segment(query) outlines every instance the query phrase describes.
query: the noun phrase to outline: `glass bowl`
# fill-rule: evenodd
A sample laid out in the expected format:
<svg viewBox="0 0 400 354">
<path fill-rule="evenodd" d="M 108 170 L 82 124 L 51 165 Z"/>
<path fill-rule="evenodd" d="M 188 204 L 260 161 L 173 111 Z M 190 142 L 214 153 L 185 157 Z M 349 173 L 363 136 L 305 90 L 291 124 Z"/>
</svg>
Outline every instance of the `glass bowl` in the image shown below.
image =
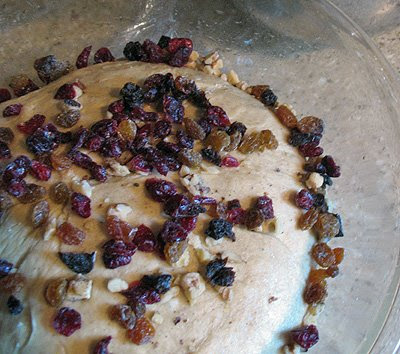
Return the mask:
<svg viewBox="0 0 400 354">
<path fill-rule="evenodd" d="M 158 39 L 161 34 L 192 37 L 197 50 L 202 53 L 218 50 L 223 57 L 226 68 L 233 69 L 250 84 L 270 84 L 281 102 L 291 103 L 299 114 L 320 116 L 328 123 L 323 145 L 326 152 L 335 155 L 342 166 L 342 176 L 335 184 L 331 193 L 335 202 L 335 209 L 344 217 L 345 237 L 333 242 L 347 249 L 341 275 L 330 284 L 326 308 L 319 320 L 320 342 L 313 351 L 317 353 L 393 353 L 399 348 L 400 300 L 398 295 L 399 275 L 399 175 L 400 138 L 399 115 L 400 90 L 393 71 L 363 31 L 329 2 L 281 0 L 257 1 L 117 1 L 76 1 L 50 2 L 43 0 L 4 2 L 0 16 L 1 50 L 0 87 L 6 85 L 10 76 L 23 72 L 34 78 L 33 60 L 50 53 L 73 62 L 83 47 L 92 44 L 95 49 L 107 45 L 115 55 L 122 56 L 122 48 L 128 40 Z"/>
</svg>

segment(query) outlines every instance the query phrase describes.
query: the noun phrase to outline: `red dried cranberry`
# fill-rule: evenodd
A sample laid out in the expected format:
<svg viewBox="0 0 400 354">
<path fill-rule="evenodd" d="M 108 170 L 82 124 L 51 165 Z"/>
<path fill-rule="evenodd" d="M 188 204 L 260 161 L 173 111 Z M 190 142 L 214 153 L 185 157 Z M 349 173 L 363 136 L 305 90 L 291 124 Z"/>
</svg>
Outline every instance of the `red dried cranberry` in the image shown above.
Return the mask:
<svg viewBox="0 0 400 354">
<path fill-rule="evenodd" d="M 326 169 L 326 171 L 329 177 L 331 177 L 335 178 L 340 177 L 341 173 L 340 168 L 341 167 L 337 165 L 332 157 L 328 155 L 324 157 L 321 162 Z"/>
<path fill-rule="evenodd" d="M 91 126 L 90 131 L 91 131 L 95 134 L 100 136 L 105 139 L 108 139 L 117 132 L 118 124 L 115 120 L 109 119 L 104 119 L 97 122 Z"/>
<path fill-rule="evenodd" d="M 164 138 L 171 134 L 172 125 L 169 121 L 165 120 L 160 120 L 156 122 L 154 126 L 154 137 L 163 139 Z"/>
<path fill-rule="evenodd" d="M 192 202 L 196 204 L 209 205 L 213 205 L 217 204 L 217 200 L 211 197 L 197 195 L 192 198 Z"/>
<path fill-rule="evenodd" d="M 206 119 L 213 125 L 219 127 L 225 127 L 230 125 L 230 122 L 228 117 L 226 113 L 221 107 L 217 106 L 212 106 L 207 109 L 206 115 Z"/>
<path fill-rule="evenodd" d="M 11 158 L 11 152 L 6 142 L 0 141 L 0 159 L 7 159 Z"/>
<path fill-rule="evenodd" d="M 146 189 L 150 195 L 153 200 L 160 202 L 164 202 L 168 200 L 168 198 L 169 198 L 177 193 L 177 189 L 175 185 L 171 182 L 164 180 L 155 178 L 151 178 L 146 180 L 145 185 Z"/>
<path fill-rule="evenodd" d="M 89 170 L 91 174 L 92 177 L 96 180 L 100 182 L 105 182 L 107 179 L 107 174 L 106 170 L 103 166 L 93 163 L 90 169 Z"/>
<path fill-rule="evenodd" d="M 140 61 L 145 59 L 146 55 L 144 51 L 140 42 L 136 41 L 137 42 L 128 42 L 124 48 L 123 53 L 126 58 L 131 61 Z"/>
<path fill-rule="evenodd" d="M 196 227 L 197 221 L 197 217 L 195 216 L 193 217 L 187 217 L 176 219 L 175 222 L 177 222 L 180 226 L 184 228 L 187 233 L 189 233 L 195 229 Z"/>
<path fill-rule="evenodd" d="M 166 221 L 164 224 L 159 236 L 165 242 L 171 242 L 169 243 L 181 241 L 186 239 L 188 235 L 186 231 L 182 226 L 175 222 L 171 221 Z"/>
<path fill-rule="evenodd" d="M 0 259 L 0 279 L 6 276 L 10 273 L 14 266 L 13 265 L 13 264 L 3 259 Z"/>
<path fill-rule="evenodd" d="M 122 292 L 122 294 L 129 299 L 129 303 L 136 303 L 153 304 L 161 301 L 160 294 L 154 289 L 150 289 L 139 282 L 135 282 L 130 285 L 129 289 Z"/>
<path fill-rule="evenodd" d="M 261 211 L 263 215 L 266 220 L 273 218 L 274 218 L 274 213 L 272 201 L 268 196 L 265 195 L 257 198 L 256 207 L 258 209 Z"/>
<path fill-rule="evenodd" d="M 168 162 L 163 159 L 154 159 L 152 163 L 153 167 L 157 170 L 157 172 L 164 176 L 166 176 L 170 170 L 167 163 Z"/>
<path fill-rule="evenodd" d="M 181 167 L 182 165 L 183 164 L 174 157 L 170 156 L 166 156 L 165 155 L 164 160 L 170 171 L 178 171 Z"/>
<path fill-rule="evenodd" d="M 112 113 L 112 114 L 119 113 L 123 113 L 124 109 L 124 104 L 122 99 L 119 99 L 119 100 L 112 102 L 108 107 L 108 111 Z"/>
<path fill-rule="evenodd" d="M 183 148 L 193 149 L 194 145 L 194 140 L 187 134 L 182 130 L 178 130 L 176 134 L 177 141 L 179 146 Z"/>
<path fill-rule="evenodd" d="M 27 156 L 21 155 L 20 155 L 12 162 L 7 165 L 3 173 L 2 179 L 4 183 L 8 184 L 7 183 L 13 180 L 20 180 L 24 178 L 27 174 L 31 166 L 31 162 L 29 158 Z"/>
<path fill-rule="evenodd" d="M 297 206 L 304 209 L 309 209 L 313 206 L 314 202 L 314 198 L 312 194 L 308 190 L 304 189 L 301 189 L 297 194 L 295 200 Z"/>
<path fill-rule="evenodd" d="M 27 189 L 26 182 L 23 180 L 17 181 L 19 180 L 11 180 L 7 185 L 7 192 L 15 197 L 20 197 L 25 194 Z"/>
<path fill-rule="evenodd" d="M 291 331 L 291 335 L 294 342 L 301 346 L 302 348 L 307 350 L 313 346 L 318 342 L 319 338 L 319 334 L 316 326 L 314 325 L 310 325 L 302 327 L 296 330 Z"/>
<path fill-rule="evenodd" d="M 90 151 L 99 151 L 101 148 L 104 142 L 104 138 L 103 138 L 98 135 L 95 135 L 88 138 L 85 143 L 85 147 Z"/>
<path fill-rule="evenodd" d="M 58 333 L 68 337 L 68 336 L 72 335 L 75 331 L 81 328 L 81 316 L 76 310 L 66 307 L 62 307 L 57 313 L 53 321 L 53 327 Z"/>
<path fill-rule="evenodd" d="M 222 159 L 221 164 L 221 166 L 228 167 L 237 167 L 241 164 L 240 163 L 235 157 L 228 155 L 227 155 Z"/>
<path fill-rule="evenodd" d="M 42 126 L 45 120 L 45 115 L 35 114 L 34 116 L 27 121 L 22 123 L 18 123 L 17 128 L 23 133 L 29 135 L 33 134 L 38 128 Z"/>
<path fill-rule="evenodd" d="M 111 138 L 106 140 L 102 147 L 101 151 L 104 157 L 119 157 L 122 153 L 122 151 L 119 140 L 118 138 Z"/>
<path fill-rule="evenodd" d="M 0 103 L 4 102 L 11 99 L 11 94 L 8 89 L 4 88 L 0 88 Z"/>
<path fill-rule="evenodd" d="M 5 117 L 18 116 L 21 112 L 23 105 L 18 103 L 17 104 L 13 104 L 6 107 L 5 108 L 3 111 L 3 117 Z"/>
<path fill-rule="evenodd" d="M 168 155 L 176 156 L 181 150 L 181 149 L 178 144 L 173 143 L 164 141 L 161 141 L 156 145 L 157 149 L 158 149 Z"/>
<path fill-rule="evenodd" d="M 139 225 L 133 242 L 137 247 L 139 251 L 146 252 L 152 252 L 156 249 L 157 241 L 157 240 L 151 229 L 146 226 L 142 224 L 143 225 Z"/>
<path fill-rule="evenodd" d="M 76 96 L 76 92 L 73 84 L 64 84 L 60 87 L 59 87 L 54 97 L 56 99 L 74 99 Z"/>
<path fill-rule="evenodd" d="M 86 46 L 78 56 L 76 60 L 76 66 L 78 69 L 83 68 L 88 66 L 89 57 L 91 52 L 92 46 L 88 46 L 87 48 Z"/>
<path fill-rule="evenodd" d="M 98 342 L 94 348 L 93 353 L 94 354 L 109 354 L 108 347 L 109 343 L 110 344 L 112 337 L 113 336 L 109 336 L 105 338 L 104 338 Z"/>
<path fill-rule="evenodd" d="M 115 59 L 111 52 L 108 48 L 104 47 L 103 47 L 99 49 L 98 49 L 94 55 L 94 62 L 96 63 L 111 62 L 115 60 Z"/>
<path fill-rule="evenodd" d="M 192 52 L 192 49 L 187 47 L 181 47 L 173 54 L 172 54 L 168 62 L 169 65 L 177 67 L 181 67 L 185 65 L 189 60 L 189 58 Z"/>
<path fill-rule="evenodd" d="M 126 166 L 127 166 L 130 171 L 139 172 L 149 173 L 150 172 L 152 167 L 151 166 L 144 158 L 142 155 L 137 155 L 128 162 Z"/>
<path fill-rule="evenodd" d="M 163 99 L 163 111 L 165 114 L 166 119 L 170 120 L 171 122 L 178 123 L 182 123 L 184 115 L 184 108 L 181 102 L 174 98 L 174 97 L 167 95 L 165 95 Z"/>
<path fill-rule="evenodd" d="M 90 217 L 91 213 L 91 200 L 86 196 L 80 193 L 74 192 L 71 197 L 71 209 L 77 213 L 80 217 L 86 218 Z"/>
<path fill-rule="evenodd" d="M 150 62 L 151 63 L 161 63 L 165 61 L 168 57 L 168 55 L 167 51 L 163 49 L 153 42 L 148 39 L 143 42 L 142 48 L 145 54 L 145 55 L 141 60 Z"/>
<path fill-rule="evenodd" d="M 184 47 L 192 49 L 193 47 L 193 43 L 191 39 L 187 38 L 173 38 L 168 41 L 168 43 L 167 50 L 172 54 L 176 52 L 179 48 Z"/>
<path fill-rule="evenodd" d="M 88 129 L 82 127 L 78 129 L 78 131 L 73 134 L 72 141 L 73 145 L 71 149 L 71 151 L 75 151 L 83 146 L 90 133 Z"/>
<path fill-rule="evenodd" d="M 226 213 L 226 220 L 233 224 L 244 224 L 246 215 L 246 211 L 243 209 L 239 207 L 238 208 L 228 209 Z"/>
<path fill-rule="evenodd" d="M 104 251 L 102 256 L 105 267 L 109 269 L 114 269 L 128 264 L 131 262 L 131 258 L 136 251 L 137 247 L 133 243 L 125 242 L 118 240 L 111 240 L 107 242 L 103 246 Z"/>
<path fill-rule="evenodd" d="M 318 144 L 319 143 L 306 143 L 308 144 L 301 145 L 299 146 L 299 150 L 301 154 L 305 157 L 316 157 L 322 155 L 323 151 L 323 148 L 319 147 Z"/>
<path fill-rule="evenodd" d="M 47 165 L 43 163 L 36 160 L 32 160 L 31 169 L 31 174 L 39 180 L 44 181 L 46 181 L 50 179 L 51 175 L 51 168 Z"/>
</svg>

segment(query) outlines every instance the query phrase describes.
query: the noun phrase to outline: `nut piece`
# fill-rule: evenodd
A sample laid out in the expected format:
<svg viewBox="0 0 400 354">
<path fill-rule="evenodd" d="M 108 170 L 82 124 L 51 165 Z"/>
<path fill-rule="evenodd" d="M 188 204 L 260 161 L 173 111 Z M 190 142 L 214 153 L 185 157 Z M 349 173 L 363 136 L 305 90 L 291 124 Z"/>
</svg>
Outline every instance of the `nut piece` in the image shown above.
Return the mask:
<svg viewBox="0 0 400 354">
<path fill-rule="evenodd" d="M 78 301 L 83 300 L 90 299 L 93 281 L 80 274 L 78 274 L 75 278 L 69 281 L 68 286 L 66 297 L 66 300 L 71 301 Z"/>
<path fill-rule="evenodd" d="M 108 209 L 107 216 L 115 216 L 119 218 L 120 219 L 125 221 L 129 213 L 130 214 L 132 212 L 132 208 L 128 205 L 123 203 L 120 203 L 113 206 Z"/>
<path fill-rule="evenodd" d="M 151 320 L 153 321 L 151 322 L 158 324 L 162 324 L 164 319 L 160 313 L 156 311 L 152 316 Z"/>
<path fill-rule="evenodd" d="M 309 177 L 305 183 L 307 187 L 315 191 L 322 186 L 324 182 L 324 178 L 319 174 L 315 172 L 312 172 Z"/>
<path fill-rule="evenodd" d="M 210 187 L 206 186 L 203 180 L 200 175 L 194 174 L 187 166 L 184 170 L 185 165 L 181 170 L 180 175 L 180 180 L 181 182 L 188 191 L 193 195 L 205 195 L 210 192 Z"/>
<path fill-rule="evenodd" d="M 191 62 L 195 61 L 199 58 L 199 54 L 198 52 L 193 50 L 190 56 L 189 57 L 189 62 Z"/>
<path fill-rule="evenodd" d="M 211 247 L 216 246 L 222 243 L 223 239 L 224 238 L 221 238 L 217 240 L 211 237 L 207 236 L 205 239 L 205 242 L 208 247 Z"/>
<path fill-rule="evenodd" d="M 184 294 L 188 300 L 190 304 L 193 304 L 196 300 L 205 290 L 205 283 L 200 274 L 196 272 L 192 272 L 184 275 L 181 279 L 180 286 L 182 287 Z"/>
<path fill-rule="evenodd" d="M 129 287 L 128 283 L 122 279 L 118 278 L 112 278 L 114 279 L 110 279 L 107 284 L 107 287 L 109 291 L 114 293 L 123 291 L 128 289 Z"/>
<path fill-rule="evenodd" d="M 184 267 L 188 266 L 190 262 L 190 252 L 188 248 L 186 248 L 186 249 L 182 255 L 176 263 L 173 263 L 171 264 L 172 266 L 177 268 Z"/>
<path fill-rule="evenodd" d="M 43 240 L 48 241 L 54 235 L 55 235 L 57 224 L 57 219 L 54 217 L 53 217 L 49 219 L 44 233 L 43 234 Z"/>
<path fill-rule="evenodd" d="M 93 187 L 91 186 L 87 180 L 80 180 L 79 178 L 75 177 L 72 179 L 72 183 L 71 187 L 75 192 L 80 193 L 88 197 L 89 198 L 91 198 L 92 194 Z"/>
<path fill-rule="evenodd" d="M 235 85 L 239 83 L 240 81 L 238 76 L 236 72 L 232 70 L 230 70 L 227 75 L 227 79 L 228 81 L 231 85 Z"/>
<path fill-rule="evenodd" d="M 231 287 L 227 287 L 215 286 L 215 288 L 218 292 L 223 300 L 227 302 L 228 302 L 232 301 L 233 297 L 233 290 Z"/>
<path fill-rule="evenodd" d="M 179 286 L 173 286 L 175 287 L 171 287 L 169 291 L 161 296 L 161 301 L 157 303 L 159 304 L 163 304 L 168 302 L 179 295 L 180 291 L 180 290 Z"/>
<path fill-rule="evenodd" d="M 125 166 L 120 164 L 120 163 L 113 159 L 107 159 L 106 162 L 108 164 L 109 168 L 109 174 L 113 176 L 123 177 L 128 175 L 131 173 L 129 169 Z"/>
<path fill-rule="evenodd" d="M 192 236 L 189 241 L 189 242 L 195 250 L 196 254 L 197 257 L 200 263 L 205 264 L 209 263 L 211 260 L 215 258 L 208 250 L 204 248 L 198 235 L 192 234 Z"/>
</svg>

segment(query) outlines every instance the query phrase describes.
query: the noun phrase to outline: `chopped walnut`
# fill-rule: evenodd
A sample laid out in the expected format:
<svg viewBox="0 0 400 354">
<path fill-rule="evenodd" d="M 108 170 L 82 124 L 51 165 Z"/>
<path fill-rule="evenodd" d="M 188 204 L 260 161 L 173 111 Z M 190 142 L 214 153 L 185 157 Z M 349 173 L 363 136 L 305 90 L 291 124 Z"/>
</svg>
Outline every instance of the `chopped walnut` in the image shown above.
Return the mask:
<svg viewBox="0 0 400 354">
<path fill-rule="evenodd" d="M 113 159 L 107 159 L 106 162 L 109 168 L 108 171 L 110 175 L 119 177 L 123 177 L 128 175 L 131 173 L 127 166 L 122 165 L 117 161 Z"/>
<path fill-rule="evenodd" d="M 107 216 L 115 216 L 122 220 L 126 220 L 129 213 L 130 214 L 132 212 L 132 208 L 128 205 L 124 203 L 119 203 L 109 208 L 107 212 Z"/>
<path fill-rule="evenodd" d="M 324 178 L 319 174 L 315 172 L 311 173 L 305 183 L 307 187 L 313 190 L 313 191 L 317 191 L 323 184 L 324 182 Z"/>
<path fill-rule="evenodd" d="M 235 85 L 240 82 L 239 78 L 236 72 L 232 70 L 230 70 L 227 75 L 227 79 L 228 81 L 231 85 Z"/>
<path fill-rule="evenodd" d="M 73 177 L 71 187 L 73 191 L 80 193 L 88 197 L 89 198 L 91 198 L 92 194 L 93 188 L 89 183 L 88 181 L 83 179 L 81 181 L 79 178 L 75 177 Z"/>
<path fill-rule="evenodd" d="M 182 168 L 180 174 L 180 180 L 184 187 L 193 195 L 204 195 L 210 192 L 210 187 L 206 186 L 203 180 L 200 175 L 194 173 L 188 168 Z"/>
<path fill-rule="evenodd" d="M 107 284 L 107 287 L 109 291 L 114 293 L 123 291 L 128 289 L 129 288 L 129 284 L 125 281 L 123 279 L 117 278 L 112 278 L 114 279 L 110 279 Z"/>
<path fill-rule="evenodd" d="M 199 262 L 203 264 L 206 264 L 211 261 L 214 257 L 202 244 L 199 236 L 197 235 L 193 234 L 190 238 L 189 242 L 195 250 L 195 252 Z"/>
<path fill-rule="evenodd" d="M 161 296 L 161 301 L 157 304 L 163 304 L 168 302 L 179 295 L 180 291 L 180 290 L 179 286 L 172 286 L 169 291 Z"/>
<path fill-rule="evenodd" d="M 183 290 L 184 294 L 188 300 L 190 304 L 193 304 L 196 300 L 205 290 L 205 283 L 200 274 L 196 272 L 192 272 L 186 274 L 182 276 L 180 284 Z"/>
<path fill-rule="evenodd" d="M 162 315 L 158 312 L 156 310 L 152 316 L 151 320 L 153 321 L 151 322 L 158 324 L 162 324 L 164 319 Z"/>
<path fill-rule="evenodd" d="M 71 301 L 78 301 L 83 300 L 90 299 L 93 282 L 93 281 L 80 274 L 79 273 L 76 277 L 68 282 L 68 287 L 66 296 L 66 300 Z"/>
<path fill-rule="evenodd" d="M 188 248 L 186 248 L 186 249 L 182 255 L 177 262 L 171 264 L 173 267 L 178 268 L 185 267 L 189 265 L 190 261 L 190 252 Z"/>
<path fill-rule="evenodd" d="M 221 238 L 217 240 L 211 237 L 206 237 L 205 240 L 206 245 L 209 247 L 217 246 L 218 245 L 222 243 L 223 239 L 224 238 Z"/>
</svg>

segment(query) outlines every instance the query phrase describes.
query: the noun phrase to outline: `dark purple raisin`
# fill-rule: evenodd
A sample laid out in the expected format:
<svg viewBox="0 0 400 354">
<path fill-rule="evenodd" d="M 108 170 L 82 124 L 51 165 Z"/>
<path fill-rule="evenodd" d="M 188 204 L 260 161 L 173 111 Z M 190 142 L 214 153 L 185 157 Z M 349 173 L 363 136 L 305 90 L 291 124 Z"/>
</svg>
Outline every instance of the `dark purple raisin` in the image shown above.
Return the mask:
<svg viewBox="0 0 400 354">
<path fill-rule="evenodd" d="M 159 150 L 168 155 L 176 156 L 181 150 L 181 149 L 178 144 L 173 143 L 164 141 L 160 141 L 156 146 Z"/>
<path fill-rule="evenodd" d="M 164 205 L 164 212 L 168 215 L 174 218 L 182 218 L 198 216 L 201 213 L 203 213 L 207 210 L 199 204 L 191 203 L 187 197 L 181 194 L 176 194 L 168 199 Z"/>
<path fill-rule="evenodd" d="M 274 212 L 272 200 L 267 196 L 265 194 L 264 196 L 258 197 L 256 202 L 256 206 L 255 207 L 261 211 L 263 215 L 266 220 L 274 218 Z"/>
<path fill-rule="evenodd" d="M 103 47 L 99 49 L 98 49 L 94 55 L 94 62 L 96 63 L 111 62 L 115 60 L 115 59 L 111 52 L 108 48 L 104 47 Z"/>
<path fill-rule="evenodd" d="M 117 132 L 118 124 L 115 120 L 111 119 L 104 119 L 97 122 L 91 126 L 90 131 L 97 135 L 98 135 L 105 139 L 108 139 Z"/>
<path fill-rule="evenodd" d="M 76 273 L 81 274 L 86 274 L 90 272 L 93 268 L 96 257 L 96 252 L 88 253 L 77 253 L 69 252 L 65 253 L 59 252 L 59 256 L 62 262 L 70 269 Z"/>
<path fill-rule="evenodd" d="M 227 202 L 227 210 L 233 210 L 231 209 L 241 208 L 241 205 L 239 200 L 238 199 L 234 199 Z"/>
<path fill-rule="evenodd" d="M 317 343 L 319 339 L 319 334 L 316 326 L 314 325 L 308 325 L 295 330 L 291 330 L 291 335 L 294 342 L 301 346 L 303 349 L 307 350 L 309 349 Z"/>
<path fill-rule="evenodd" d="M 3 117 L 5 117 L 18 116 L 21 112 L 23 105 L 18 103 L 17 104 L 13 104 L 8 106 L 4 108 L 3 113 Z"/>
<path fill-rule="evenodd" d="M 312 193 L 305 189 L 301 189 L 297 194 L 295 198 L 296 205 L 301 208 L 304 209 L 310 209 L 315 203 L 314 197 Z"/>
<path fill-rule="evenodd" d="M 160 120 L 156 122 L 154 126 L 154 137 L 163 139 L 164 138 L 171 134 L 172 125 L 169 121 L 165 120 Z"/>
<path fill-rule="evenodd" d="M 154 275 L 145 275 L 140 281 L 143 286 L 156 290 L 159 294 L 163 294 L 167 292 L 171 287 L 172 281 L 172 276 L 168 274 L 158 274 Z"/>
<path fill-rule="evenodd" d="M 163 99 L 163 110 L 167 119 L 175 123 L 182 123 L 184 115 L 184 108 L 181 102 L 173 97 L 168 95 L 165 95 Z"/>
<path fill-rule="evenodd" d="M 4 102 L 11 99 L 11 94 L 8 89 L 4 88 L 0 88 L 0 103 Z"/>
<path fill-rule="evenodd" d="M 0 259 L 0 279 L 4 277 L 10 273 L 10 272 L 13 268 L 13 264 L 3 259 Z"/>
<path fill-rule="evenodd" d="M 22 312 L 24 308 L 20 300 L 15 297 L 16 296 L 11 295 L 8 299 L 7 302 L 7 306 L 9 310 L 9 312 L 13 315 L 17 315 L 21 313 Z"/>
<path fill-rule="evenodd" d="M 267 89 L 261 94 L 260 99 L 260 101 L 266 105 L 269 106 L 274 106 L 277 101 L 278 97 L 274 94 L 272 90 L 268 89 Z"/>
<path fill-rule="evenodd" d="M 170 37 L 162 35 L 159 40 L 157 44 L 159 46 L 164 49 L 168 47 L 168 44 L 171 39 Z"/>
<path fill-rule="evenodd" d="M 0 141 L 0 159 L 7 159 L 11 158 L 11 152 L 9 147 L 6 142 Z"/>
<path fill-rule="evenodd" d="M 27 137 L 26 142 L 29 151 L 36 155 L 42 155 L 53 151 L 58 145 L 57 141 L 59 137 L 57 134 L 44 128 L 38 128 L 33 134 Z"/>
<path fill-rule="evenodd" d="M 142 48 L 145 54 L 145 56 L 140 60 L 145 61 L 152 63 L 160 63 L 164 62 L 168 59 L 169 55 L 167 51 L 163 49 L 156 44 L 150 40 L 146 39 L 143 43 Z"/>
<path fill-rule="evenodd" d="M 218 166 L 221 166 L 221 158 L 219 154 L 214 150 L 210 148 L 203 148 L 201 151 L 201 153 L 204 159 Z"/>
<path fill-rule="evenodd" d="M 191 95 L 190 100 L 197 106 L 201 108 L 206 108 L 211 106 L 211 104 L 206 96 L 204 91 L 202 90 L 197 90 Z"/>
<path fill-rule="evenodd" d="M 144 100 L 144 93 L 142 89 L 137 85 L 131 82 L 127 82 L 120 91 L 120 95 L 122 96 L 124 104 L 126 109 L 131 109 L 136 106 L 140 106 L 143 104 Z"/>
<path fill-rule="evenodd" d="M 126 243 L 122 241 L 112 240 L 106 242 L 103 246 L 104 251 L 102 256 L 105 267 L 109 269 L 114 269 L 128 264 L 131 262 L 131 258 L 137 250 L 136 246 L 132 243 Z"/>
<path fill-rule="evenodd" d="M 340 168 L 341 167 L 337 165 L 332 157 L 328 155 L 324 157 L 321 162 L 326 169 L 326 171 L 329 177 L 331 177 L 335 178 L 340 177 L 341 173 Z"/>
<path fill-rule="evenodd" d="M 228 258 L 222 259 L 217 258 L 207 264 L 206 271 L 206 277 L 212 285 L 225 286 L 232 286 L 235 279 L 235 273 L 231 267 L 225 267 Z"/>
<path fill-rule="evenodd" d="M 180 147 L 184 148 L 193 149 L 194 145 L 194 140 L 187 134 L 182 130 L 178 130 L 176 134 L 177 142 Z"/>
<path fill-rule="evenodd" d="M 97 345 L 94 347 L 93 354 L 109 354 L 108 347 L 109 343 L 110 344 L 112 337 L 113 336 L 109 336 L 104 338 L 95 344 Z"/>
<path fill-rule="evenodd" d="M 293 146 L 298 146 L 303 145 L 309 143 L 317 143 L 317 146 L 318 145 L 322 136 L 308 133 L 302 133 L 296 128 L 292 129 L 291 130 L 291 134 L 288 142 Z"/>
<path fill-rule="evenodd" d="M 230 239 L 235 240 L 235 235 L 232 229 L 233 225 L 229 222 L 223 219 L 214 219 L 212 220 L 211 220 L 205 232 L 206 235 L 216 240 L 226 237 Z"/>
<path fill-rule="evenodd" d="M 230 125 L 228 131 L 226 132 L 230 135 L 231 135 L 238 131 L 239 132 L 241 133 L 242 137 L 243 137 L 247 130 L 247 128 L 243 123 L 236 121 Z"/>
<path fill-rule="evenodd" d="M 144 51 L 140 42 L 136 41 L 137 42 L 128 42 L 125 46 L 123 50 L 123 54 L 128 60 L 133 61 L 141 61 L 145 59 L 146 55 Z"/>
<path fill-rule="evenodd" d="M 318 146 L 318 143 L 306 143 L 308 144 L 301 145 L 298 147 L 301 154 L 305 157 L 316 157 L 322 155 L 324 150 L 323 149 L 323 148 Z"/>
<path fill-rule="evenodd" d="M 120 144 L 120 142 L 118 138 L 111 138 L 106 140 L 102 147 L 101 152 L 103 156 L 108 157 L 118 157 L 122 154 L 122 150 Z"/>
</svg>

